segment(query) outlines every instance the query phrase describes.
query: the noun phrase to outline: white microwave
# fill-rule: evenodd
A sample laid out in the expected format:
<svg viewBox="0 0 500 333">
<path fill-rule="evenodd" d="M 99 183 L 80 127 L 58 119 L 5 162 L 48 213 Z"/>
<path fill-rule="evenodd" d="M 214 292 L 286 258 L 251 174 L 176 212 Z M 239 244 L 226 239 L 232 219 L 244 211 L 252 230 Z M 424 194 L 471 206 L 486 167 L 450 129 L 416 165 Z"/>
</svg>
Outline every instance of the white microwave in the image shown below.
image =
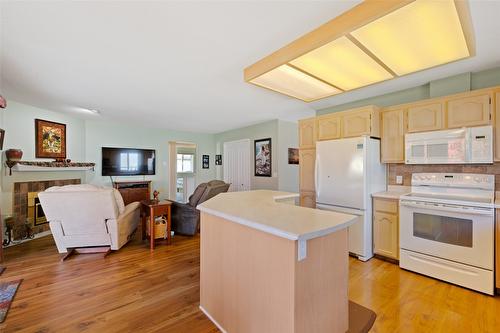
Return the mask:
<svg viewBox="0 0 500 333">
<path fill-rule="evenodd" d="M 493 131 L 492 126 L 482 126 L 478 127 L 462 128 L 449 130 L 415 133 L 410 133 L 405 135 L 405 164 L 476 164 L 493 163 Z"/>
</svg>

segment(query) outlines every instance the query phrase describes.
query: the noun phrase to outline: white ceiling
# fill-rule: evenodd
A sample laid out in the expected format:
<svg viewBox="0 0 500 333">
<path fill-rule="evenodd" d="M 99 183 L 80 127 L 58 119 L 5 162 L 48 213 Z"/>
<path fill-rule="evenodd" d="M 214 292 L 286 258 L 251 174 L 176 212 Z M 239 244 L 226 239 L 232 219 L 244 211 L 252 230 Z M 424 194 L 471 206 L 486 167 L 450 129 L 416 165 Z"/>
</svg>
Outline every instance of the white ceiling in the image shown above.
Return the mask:
<svg viewBox="0 0 500 333">
<path fill-rule="evenodd" d="M 96 1 L 90 2 L 50 1 L 4 1 L 0 3 L 1 27 L 1 93 L 9 99 L 57 111 L 73 113 L 83 117 L 95 117 L 170 129 L 213 133 L 273 119 L 295 120 L 312 115 L 313 110 L 402 89 L 451 75 L 469 71 L 475 71 L 500 65 L 500 21 L 498 17 L 500 1 L 472 1 L 470 5 L 475 29 L 477 57 L 414 74 L 308 104 L 243 82 L 243 69 L 284 45 L 352 7 L 361 1 L 227 1 L 223 2 L 205 1 L 196 2 Z M 98 109 L 101 116 L 84 115 L 77 108 Z"/>
</svg>

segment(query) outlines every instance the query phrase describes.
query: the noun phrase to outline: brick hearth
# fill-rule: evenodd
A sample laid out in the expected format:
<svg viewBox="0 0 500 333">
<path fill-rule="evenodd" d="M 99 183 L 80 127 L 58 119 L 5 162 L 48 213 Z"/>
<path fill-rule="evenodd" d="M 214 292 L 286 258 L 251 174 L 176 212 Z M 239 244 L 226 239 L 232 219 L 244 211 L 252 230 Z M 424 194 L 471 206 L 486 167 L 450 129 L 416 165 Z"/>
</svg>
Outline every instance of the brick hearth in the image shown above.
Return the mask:
<svg viewBox="0 0 500 333">
<path fill-rule="evenodd" d="M 25 236 L 26 229 L 25 225 L 28 215 L 28 193 L 35 192 L 40 192 L 52 186 L 59 186 L 75 184 L 80 184 L 82 179 L 67 179 L 65 180 L 32 181 L 26 182 L 18 182 L 14 183 L 13 202 L 13 213 L 15 220 L 13 230 L 13 235 L 14 239 L 19 239 Z M 34 234 L 49 230 L 49 224 L 47 223 L 35 226 L 31 221 L 32 230 Z"/>
</svg>

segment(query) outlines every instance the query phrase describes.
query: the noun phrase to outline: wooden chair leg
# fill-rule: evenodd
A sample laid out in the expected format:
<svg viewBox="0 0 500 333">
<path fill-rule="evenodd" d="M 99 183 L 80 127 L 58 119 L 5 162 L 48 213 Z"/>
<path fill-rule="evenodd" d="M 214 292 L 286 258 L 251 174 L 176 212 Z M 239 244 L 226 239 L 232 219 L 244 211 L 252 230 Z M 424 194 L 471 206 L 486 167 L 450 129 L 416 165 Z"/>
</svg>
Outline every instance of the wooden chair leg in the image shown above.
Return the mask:
<svg viewBox="0 0 500 333">
<path fill-rule="evenodd" d="M 71 255 L 76 253 L 81 254 L 87 254 L 104 253 L 104 254 L 103 258 L 107 256 L 111 251 L 111 250 L 110 246 L 104 246 L 100 247 L 90 247 L 74 248 L 68 249 L 68 252 L 62 257 L 61 261 L 63 261 L 70 257 Z"/>
<path fill-rule="evenodd" d="M 74 252 L 74 249 L 68 249 L 67 253 L 62 256 L 61 260 L 62 262 L 69 258 Z"/>
</svg>

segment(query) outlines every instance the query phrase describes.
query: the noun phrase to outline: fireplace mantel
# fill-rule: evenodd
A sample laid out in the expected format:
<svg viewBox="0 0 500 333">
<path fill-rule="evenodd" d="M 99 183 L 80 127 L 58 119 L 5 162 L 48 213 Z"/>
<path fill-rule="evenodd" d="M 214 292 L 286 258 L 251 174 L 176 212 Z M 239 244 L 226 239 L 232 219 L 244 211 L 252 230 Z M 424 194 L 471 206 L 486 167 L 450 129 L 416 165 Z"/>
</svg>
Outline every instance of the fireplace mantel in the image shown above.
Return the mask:
<svg viewBox="0 0 500 333">
<path fill-rule="evenodd" d="M 88 163 L 72 162 L 68 163 L 64 162 L 34 162 L 18 161 L 13 167 L 12 165 L 11 171 L 20 172 L 36 172 L 45 171 L 43 172 L 52 171 L 58 172 L 61 171 L 87 171 L 94 170 L 95 163 Z"/>
</svg>

